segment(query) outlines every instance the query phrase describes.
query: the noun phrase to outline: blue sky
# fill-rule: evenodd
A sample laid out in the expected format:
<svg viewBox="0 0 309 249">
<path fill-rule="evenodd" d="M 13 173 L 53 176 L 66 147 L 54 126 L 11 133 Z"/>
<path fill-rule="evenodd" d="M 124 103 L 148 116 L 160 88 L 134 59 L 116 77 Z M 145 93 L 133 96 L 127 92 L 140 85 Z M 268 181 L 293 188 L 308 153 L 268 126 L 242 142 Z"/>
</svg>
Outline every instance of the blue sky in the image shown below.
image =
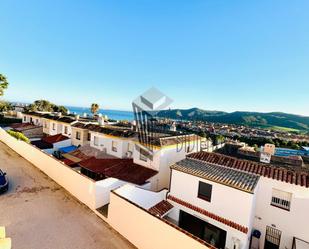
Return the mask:
<svg viewBox="0 0 309 249">
<path fill-rule="evenodd" d="M 240 110 L 255 111 L 279 111 L 309 115 L 309 0 L 263 0 L 249 1 L 241 0 L 161 1 L 141 0 L 120 1 L 36 0 L 19 1 L 1 0 L 0 5 L 0 28 L 1 32 L 0 45 L 0 73 L 7 75 L 11 83 L 10 88 L 4 97 L 9 100 L 31 102 L 36 99 L 47 99 L 55 103 L 78 106 L 87 106 L 96 101 L 104 108 L 127 110 L 131 108 L 131 101 L 138 95 L 154 85 L 174 100 L 172 107 L 181 108 L 199 107 L 204 109 L 230 111 Z"/>
</svg>

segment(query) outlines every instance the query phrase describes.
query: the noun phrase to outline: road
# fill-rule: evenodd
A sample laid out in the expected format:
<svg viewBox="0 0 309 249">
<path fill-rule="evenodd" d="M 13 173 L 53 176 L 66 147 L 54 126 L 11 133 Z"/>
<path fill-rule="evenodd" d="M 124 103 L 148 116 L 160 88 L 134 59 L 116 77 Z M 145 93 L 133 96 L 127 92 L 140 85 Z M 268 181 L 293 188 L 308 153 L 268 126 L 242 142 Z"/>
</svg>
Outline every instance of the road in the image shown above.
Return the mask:
<svg viewBox="0 0 309 249">
<path fill-rule="evenodd" d="M 5 145 L 0 142 L 0 168 L 8 174 L 10 185 L 9 191 L 5 194 L 0 196 L 0 225 L 6 226 L 7 236 L 12 238 L 13 249 L 122 249 L 133 249 L 134 247 L 107 224 L 98 217 L 87 207 L 73 197 L 61 187 L 34 166 Z"/>
</svg>

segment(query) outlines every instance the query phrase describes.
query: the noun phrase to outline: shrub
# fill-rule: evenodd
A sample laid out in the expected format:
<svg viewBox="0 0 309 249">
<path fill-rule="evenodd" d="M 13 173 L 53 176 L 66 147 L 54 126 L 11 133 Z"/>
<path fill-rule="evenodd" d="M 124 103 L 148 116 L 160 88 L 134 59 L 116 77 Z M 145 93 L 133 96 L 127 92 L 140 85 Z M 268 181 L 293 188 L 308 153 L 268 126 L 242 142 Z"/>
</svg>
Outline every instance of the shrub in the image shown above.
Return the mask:
<svg viewBox="0 0 309 249">
<path fill-rule="evenodd" d="M 23 134 L 22 133 L 10 130 L 8 130 L 7 133 L 13 137 L 17 138 L 16 139 L 24 141 L 28 143 L 30 142 L 28 138 Z"/>
</svg>

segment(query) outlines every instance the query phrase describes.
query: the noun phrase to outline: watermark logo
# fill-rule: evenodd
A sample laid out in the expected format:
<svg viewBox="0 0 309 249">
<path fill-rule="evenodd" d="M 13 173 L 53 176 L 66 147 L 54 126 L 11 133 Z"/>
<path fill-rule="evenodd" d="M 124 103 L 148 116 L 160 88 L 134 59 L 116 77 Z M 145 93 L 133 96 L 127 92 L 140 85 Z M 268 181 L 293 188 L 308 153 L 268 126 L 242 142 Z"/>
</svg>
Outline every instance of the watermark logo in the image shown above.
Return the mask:
<svg viewBox="0 0 309 249">
<path fill-rule="evenodd" d="M 202 143 L 199 136 L 189 133 L 184 130 L 180 131 L 176 131 L 176 121 L 168 121 L 164 118 L 160 118 L 160 111 L 166 110 L 170 105 L 173 102 L 171 98 L 164 94 L 156 88 L 151 88 L 136 98 L 132 104 L 138 137 L 140 145 L 139 148 L 141 160 L 149 158 L 152 159 L 155 147 L 171 143 L 176 144 L 176 152 L 185 151 L 188 153 L 200 150 L 202 146 Z"/>
<path fill-rule="evenodd" d="M 132 105 L 135 118 L 136 126 L 138 133 L 139 142 L 143 147 L 143 152 L 147 157 L 147 155 L 151 156 L 153 153 L 154 147 L 159 144 L 159 138 L 163 131 L 163 129 L 160 123 L 160 119 L 156 116 L 160 111 L 166 109 L 172 103 L 172 99 L 167 96 L 157 89 L 155 88 L 151 88 L 139 96 L 133 101 Z"/>
</svg>

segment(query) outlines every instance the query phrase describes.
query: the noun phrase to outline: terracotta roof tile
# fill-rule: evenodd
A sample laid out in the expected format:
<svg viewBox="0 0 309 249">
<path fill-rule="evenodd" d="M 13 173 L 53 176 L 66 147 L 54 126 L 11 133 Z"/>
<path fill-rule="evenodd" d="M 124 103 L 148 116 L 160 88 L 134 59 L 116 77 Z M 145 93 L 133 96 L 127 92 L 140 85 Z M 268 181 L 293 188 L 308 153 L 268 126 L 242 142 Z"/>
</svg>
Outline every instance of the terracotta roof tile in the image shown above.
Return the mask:
<svg viewBox="0 0 309 249">
<path fill-rule="evenodd" d="M 225 185 L 241 190 L 246 192 L 253 193 L 259 179 L 259 176 L 230 168 L 217 165 L 214 164 L 188 158 L 181 161 L 171 166 L 172 169 L 180 171 L 185 173 L 194 175 L 205 179 Z"/>
<path fill-rule="evenodd" d="M 226 225 L 238 230 L 246 234 L 247 234 L 249 230 L 248 227 L 244 226 L 241 225 L 233 221 L 227 219 L 208 211 L 185 201 L 174 196 L 170 195 L 168 195 L 167 199 L 174 202 L 186 207 L 192 210 L 208 217 Z"/>
<path fill-rule="evenodd" d="M 165 200 L 162 200 L 162 201 L 158 203 L 149 209 L 148 211 L 153 214 L 157 216 L 161 217 L 167 213 L 167 212 L 173 208 L 173 205 L 169 202 Z"/>
<path fill-rule="evenodd" d="M 92 157 L 83 161 L 79 162 L 79 166 L 92 172 L 103 175 L 107 178 L 110 177 L 116 178 L 125 181 L 140 185 L 144 184 L 146 181 L 158 173 L 158 172 L 149 168 L 144 167 L 134 163 L 132 159 L 100 159 Z"/>
<path fill-rule="evenodd" d="M 55 134 L 57 135 L 49 136 L 42 138 L 42 142 L 43 141 L 47 143 L 53 144 L 59 142 L 69 139 L 70 139 L 70 138 L 61 134 Z"/>
<path fill-rule="evenodd" d="M 212 164 L 219 165 L 229 168 L 236 169 L 244 171 L 276 180 L 309 188 L 309 172 L 297 169 L 280 167 L 269 164 L 265 164 L 244 160 L 235 158 L 220 154 L 215 153 L 201 152 L 197 153 L 193 153 L 187 156 L 187 158 L 201 161 Z"/>
</svg>

